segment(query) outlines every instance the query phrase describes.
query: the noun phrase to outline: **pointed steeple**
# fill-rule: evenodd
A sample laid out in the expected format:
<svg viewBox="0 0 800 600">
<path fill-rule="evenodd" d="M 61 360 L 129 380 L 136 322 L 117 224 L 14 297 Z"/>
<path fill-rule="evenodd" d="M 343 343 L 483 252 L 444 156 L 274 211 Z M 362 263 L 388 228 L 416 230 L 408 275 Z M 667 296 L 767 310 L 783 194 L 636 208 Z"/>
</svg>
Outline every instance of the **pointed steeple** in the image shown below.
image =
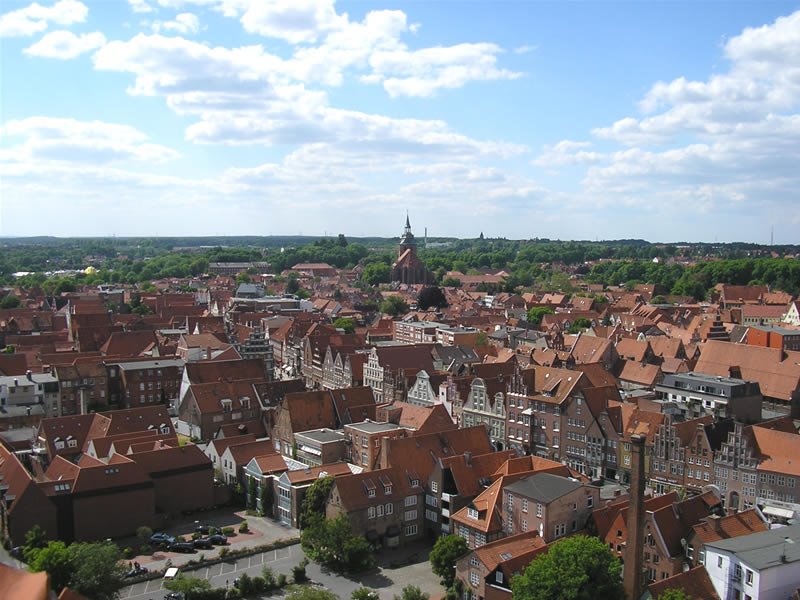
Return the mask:
<svg viewBox="0 0 800 600">
<path fill-rule="evenodd" d="M 406 232 L 410 232 L 411 227 L 410 225 L 410 221 L 408 211 L 407 213 L 407 217 L 405 226 L 405 230 Z"/>
</svg>

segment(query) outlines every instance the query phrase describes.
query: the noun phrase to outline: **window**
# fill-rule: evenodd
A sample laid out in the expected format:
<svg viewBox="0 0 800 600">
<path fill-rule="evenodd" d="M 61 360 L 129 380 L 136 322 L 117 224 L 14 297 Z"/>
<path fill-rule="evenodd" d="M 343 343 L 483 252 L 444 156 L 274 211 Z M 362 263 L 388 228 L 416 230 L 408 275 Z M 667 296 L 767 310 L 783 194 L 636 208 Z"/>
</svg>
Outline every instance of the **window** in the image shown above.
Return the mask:
<svg viewBox="0 0 800 600">
<path fill-rule="evenodd" d="M 528 530 L 528 524 L 526 519 L 523 519 L 521 522 L 521 528 L 523 532 L 527 532 Z"/>
<path fill-rule="evenodd" d="M 385 495 L 390 495 L 392 492 L 392 485 L 390 484 L 386 484 L 388 485 L 384 485 L 384 491 Z"/>
<path fill-rule="evenodd" d="M 537 502 L 536 511 L 536 516 L 540 518 L 542 517 L 543 513 L 543 508 L 542 504 L 538 503 Z"/>
<path fill-rule="evenodd" d="M 416 505 L 418 500 L 416 496 L 407 496 L 404 500 L 404 505 L 407 507 Z"/>
<path fill-rule="evenodd" d="M 476 521 L 479 517 L 478 512 L 476 509 L 472 508 L 468 508 L 468 518 L 475 519 Z"/>
<path fill-rule="evenodd" d="M 77 440 L 73 439 L 69 439 L 68 442 L 68 446 L 71 448 L 75 448 L 77 445 Z"/>
<path fill-rule="evenodd" d="M 459 530 L 459 535 L 469 543 L 469 537 L 470 531 L 466 526 L 462 525 L 460 525 Z"/>
<path fill-rule="evenodd" d="M 473 555 L 470 560 L 470 566 L 477 567 L 479 566 L 479 561 L 477 557 L 478 556 Z"/>
<path fill-rule="evenodd" d="M 418 515 L 418 514 L 417 510 L 410 510 L 405 512 L 404 516 L 404 520 L 407 521 L 413 521 L 417 519 Z"/>
<path fill-rule="evenodd" d="M 522 511 L 523 513 L 527 513 L 528 511 L 528 499 L 524 498 L 522 500 Z"/>
<path fill-rule="evenodd" d="M 742 577 L 742 570 L 741 565 L 737 564 L 734 569 L 734 581 L 738 581 L 737 582 L 741 581 Z"/>
<path fill-rule="evenodd" d="M 54 443 L 56 449 L 62 449 L 66 446 L 65 445 L 64 441 L 55 441 L 55 445 Z"/>
<path fill-rule="evenodd" d="M 476 533 L 475 536 L 475 548 L 480 547 L 486 544 L 486 535 L 482 533 Z"/>
<path fill-rule="evenodd" d="M 477 586 L 479 582 L 479 576 L 477 572 L 475 571 L 470 571 L 470 584 L 473 586 Z"/>
<path fill-rule="evenodd" d="M 593 506 L 593 498 L 592 496 L 588 496 L 587 499 L 587 507 L 592 508 Z"/>
<path fill-rule="evenodd" d="M 368 497 L 373 498 L 371 497 L 375 497 L 375 489 L 369 489 L 368 492 Z"/>
<path fill-rule="evenodd" d="M 407 536 L 412 536 L 417 534 L 418 530 L 418 526 L 415 524 L 411 525 L 409 525 L 404 528 L 404 535 Z"/>
<path fill-rule="evenodd" d="M 496 583 L 503 584 L 504 580 L 504 577 L 502 571 L 497 571 L 496 574 Z"/>
<path fill-rule="evenodd" d="M 387 503 L 386 505 L 385 512 L 388 516 L 389 515 L 393 514 L 393 504 L 391 503 Z"/>
<path fill-rule="evenodd" d="M 436 493 L 438 493 L 438 482 L 434 481 L 431 481 L 430 484 L 431 492 Z"/>
<path fill-rule="evenodd" d="M 566 523 L 555 525 L 554 532 L 555 537 L 560 537 L 565 535 L 566 531 Z"/>
<path fill-rule="evenodd" d="M 753 584 L 754 573 L 752 570 L 748 569 L 746 570 L 745 579 L 745 583 L 748 585 L 752 586 Z"/>
<path fill-rule="evenodd" d="M 383 506 L 382 504 L 377 506 L 377 515 L 378 517 L 382 517 L 384 514 L 384 504 Z"/>
</svg>

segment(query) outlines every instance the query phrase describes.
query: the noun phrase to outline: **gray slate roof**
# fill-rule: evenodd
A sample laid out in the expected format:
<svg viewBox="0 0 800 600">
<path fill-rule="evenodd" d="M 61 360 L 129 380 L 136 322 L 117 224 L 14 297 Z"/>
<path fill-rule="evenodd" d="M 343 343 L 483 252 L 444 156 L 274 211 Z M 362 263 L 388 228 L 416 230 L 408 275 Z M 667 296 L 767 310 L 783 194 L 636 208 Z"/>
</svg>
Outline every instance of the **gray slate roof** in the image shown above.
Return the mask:
<svg viewBox="0 0 800 600">
<path fill-rule="evenodd" d="M 707 542 L 706 546 L 735 554 L 739 560 L 754 569 L 759 571 L 784 564 L 800 561 L 800 524 L 787 527 L 782 527 L 763 532 L 712 542 Z"/>
<path fill-rule="evenodd" d="M 575 480 L 560 476 L 547 473 L 538 473 L 519 480 L 505 487 L 505 489 L 514 494 L 533 499 L 543 504 L 547 504 L 581 487 L 581 483 Z"/>
</svg>

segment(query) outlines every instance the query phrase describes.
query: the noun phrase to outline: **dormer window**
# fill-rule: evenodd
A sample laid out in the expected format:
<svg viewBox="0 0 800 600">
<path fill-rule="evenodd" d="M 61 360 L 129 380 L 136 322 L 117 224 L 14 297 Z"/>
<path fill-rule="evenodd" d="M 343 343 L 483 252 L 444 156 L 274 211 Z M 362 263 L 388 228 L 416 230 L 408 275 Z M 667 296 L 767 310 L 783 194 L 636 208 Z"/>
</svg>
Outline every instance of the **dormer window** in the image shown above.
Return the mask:
<svg viewBox="0 0 800 600">
<path fill-rule="evenodd" d="M 170 432 L 170 427 L 166 425 L 165 425 L 160 428 L 160 433 L 165 434 L 169 434 Z"/>
<path fill-rule="evenodd" d="M 479 514 L 477 510 L 473 508 L 468 508 L 468 517 L 472 519 L 476 520 L 479 518 Z"/>
<path fill-rule="evenodd" d="M 70 448 L 74 448 L 77 447 L 77 440 L 73 439 L 69 439 L 67 443 Z"/>
<path fill-rule="evenodd" d="M 392 492 L 392 488 L 391 484 L 384 484 L 384 491 L 385 495 L 390 495 Z"/>
<path fill-rule="evenodd" d="M 375 489 L 368 489 L 367 493 L 368 497 L 372 498 L 375 497 Z"/>
<path fill-rule="evenodd" d="M 411 482 L 412 487 L 419 487 L 420 483 L 418 479 L 413 479 Z"/>
<path fill-rule="evenodd" d="M 232 403 L 230 399 L 223 399 L 222 401 L 221 399 L 221 405 L 224 413 L 225 412 L 231 412 L 232 408 Z"/>
<path fill-rule="evenodd" d="M 65 445 L 65 442 L 62 440 L 55 440 L 54 443 L 54 445 L 57 450 L 64 449 Z"/>
</svg>

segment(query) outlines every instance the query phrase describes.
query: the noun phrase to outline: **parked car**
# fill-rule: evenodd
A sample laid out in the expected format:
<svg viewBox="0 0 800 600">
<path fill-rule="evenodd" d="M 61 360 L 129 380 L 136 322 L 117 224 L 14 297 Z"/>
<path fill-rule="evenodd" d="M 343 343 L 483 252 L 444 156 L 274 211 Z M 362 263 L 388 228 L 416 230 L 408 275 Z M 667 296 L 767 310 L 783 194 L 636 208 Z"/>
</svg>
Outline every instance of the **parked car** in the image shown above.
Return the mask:
<svg viewBox="0 0 800 600">
<path fill-rule="evenodd" d="M 127 578 L 135 577 L 148 572 L 148 569 L 139 565 L 137 565 L 127 572 L 125 576 Z"/>
<path fill-rule="evenodd" d="M 185 595 L 181 592 L 169 592 L 164 598 L 164 600 L 183 600 L 185 599 Z"/>
<path fill-rule="evenodd" d="M 176 538 L 165 533 L 158 532 L 160 533 L 154 533 L 150 538 L 150 544 L 157 546 L 165 545 L 167 546 L 176 543 Z"/>
<path fill-rule="evenodd" d="M 168 546 L 168 549 L 171 551 L 183 553 L 192 553 L 196 550 L 192 542 L 176 542 Z"/>
<path fill-rule="evenodd" d="M 193 540 L 193 544 L 194 548 L 199 549 L 212 549 L 214 545 L 208 537 L 204 538 L 198 538 Z"/>
<path fill-rule="evenodd" d="M 198 525 L 195 530 L 195 531 L 204 535 L 208 535 L 211 526 L 206 524 L 202 525 Z"/>
<path fill-rule="evenodd" d="M 208 539 L 212 544 L 217 545 L 227 545 L 228 541 L 227 537 L 222 534 L 215 534 L 208 537 Z"/>
</svg>

